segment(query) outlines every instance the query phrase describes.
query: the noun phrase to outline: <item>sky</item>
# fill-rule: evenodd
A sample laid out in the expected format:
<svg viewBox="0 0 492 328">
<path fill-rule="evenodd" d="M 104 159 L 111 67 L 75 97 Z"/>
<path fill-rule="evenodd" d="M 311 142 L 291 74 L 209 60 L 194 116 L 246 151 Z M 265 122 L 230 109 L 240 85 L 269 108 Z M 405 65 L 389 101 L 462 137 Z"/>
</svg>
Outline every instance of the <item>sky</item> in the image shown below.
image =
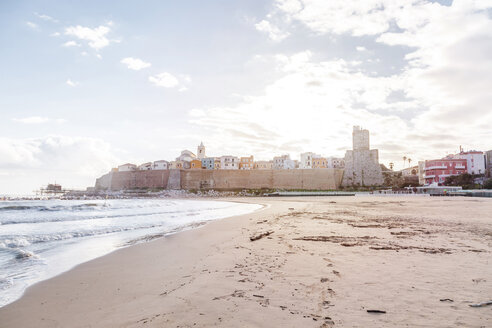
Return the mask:
<svg viewBox="0 0 492 328">
<path fill-rule="evenodd" d="M 492 0 L 429 1 L 423 0 L 310 0 L 110 1 L 19 1 L 0 1 L 0 194 L 25 194 L 55 181 L 68 188 L 83 188 L 94 185 L 95 179 L 120 164 L 175 159 L 184 148 L 194 152 L 202 140 L 209 156 L 231 155 L 242 156 L 252 155 L 263 160 L 287 153 L 296 160 L 302 152 L 311 151 L 326 156 L 344 157 L 345 150 L 352 148 L 352 126 L 358 125 L 370 130 L 371 148 L 379 148 L 380 162 L 386 165 L 393 161 L 396 169 L 404 168 L 403 156 L 410 157 L 414 166 L 420 160 L 440 158 L 459 149 L 491 150 L 492 144 Z"/>
</svg>

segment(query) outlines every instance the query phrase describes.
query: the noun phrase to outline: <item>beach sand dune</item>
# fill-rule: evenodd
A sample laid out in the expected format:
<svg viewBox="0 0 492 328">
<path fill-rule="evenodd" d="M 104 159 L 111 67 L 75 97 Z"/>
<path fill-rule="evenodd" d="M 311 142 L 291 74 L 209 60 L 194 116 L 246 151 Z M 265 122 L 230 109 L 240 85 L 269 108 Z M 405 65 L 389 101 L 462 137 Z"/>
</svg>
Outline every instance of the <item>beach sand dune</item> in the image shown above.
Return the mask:
<svg viewBox="0 0 492 328">
<path fill-rule="evenodd" d="M 0 327 L 330 327 L 492 327 L 492 305 L 475 307 L 469 305 L 492 300 L 492 200 L 472 198 L 391 197 L 304 197 L 300 198 L 247 198 L 230 200 L 266 204 L 265 209 L 246 215 L 212 222 L 199 229 L 183 232 L 147 243 L 129 247 L 81 265 L 66 273 L 31 287 L 20 300 L 0 309 Z"/>
</svg>

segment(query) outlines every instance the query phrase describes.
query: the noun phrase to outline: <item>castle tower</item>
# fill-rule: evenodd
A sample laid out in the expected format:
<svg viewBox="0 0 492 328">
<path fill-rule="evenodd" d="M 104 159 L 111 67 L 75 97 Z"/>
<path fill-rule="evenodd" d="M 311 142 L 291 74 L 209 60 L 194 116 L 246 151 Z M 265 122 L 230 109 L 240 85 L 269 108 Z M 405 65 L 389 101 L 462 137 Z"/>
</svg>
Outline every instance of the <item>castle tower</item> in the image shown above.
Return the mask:
<svg viewBox="0 0 492 328">
<path fill-rule="evenodd" d="M 345 166 L 342 184 L 344 186 L 360 187 L 361 186 L 375 186 L 382 185 L 383 181 L 382 173 L 379 161 L 378 149 L 370 149 L 369 138 L 369 131 L 362 129 L 358 126 L 354 126 L 352 135 L 353 139 L 353 150 L 347 150 L 345 156 Z"/>
<path fill-rule="evenodd" d="M 202 159 L 206 157 L 205 150 L 205 145 L 204 147 L 203 142 L 201 142 L 201 143 L 197 148 L 197 157 L 198 159 Z"/>
<path fill-rule="evenodd" d="M 360 126 L 354 126 L 353 129 L 353 150 L 368 150 L 370 149 L 369 138 L 369 131 L 365 129 L 361 129 Z"/>
</svg>

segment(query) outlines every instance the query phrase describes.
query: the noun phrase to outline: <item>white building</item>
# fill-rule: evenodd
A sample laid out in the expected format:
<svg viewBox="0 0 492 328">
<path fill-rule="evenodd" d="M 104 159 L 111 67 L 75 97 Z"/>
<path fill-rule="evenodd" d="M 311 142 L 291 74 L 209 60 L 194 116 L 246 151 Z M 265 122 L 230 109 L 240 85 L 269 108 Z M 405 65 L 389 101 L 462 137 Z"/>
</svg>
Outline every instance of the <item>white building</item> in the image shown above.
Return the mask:
<svg viewBox="0 0 492 328">
<path fill-rule="evenodd" d="M 204 144 L 203 146 L 203 142 L 201 142 L 201 143 L 197 148 L 197 158 L 200 159 L 200 160 L 205 158 L 206 157 L 205 150 L 206 150 Z"/>
<path fill-rule="evenodd" d="M 142 170 L 140 171 L 147 170 L 152 170 L 153 166 L 154 165 L 150 162 L 146 162 L 148 163 L 144 163 L 138 166 L 138 170 Z"/>
<path fill-rule="evenodd" d="M 165 160 L 157 160 L 159 161 L 154 161 L 153 166 L 153 170 L 165 170 L 169 169 L 169 162 Z"/>
<path fill-rule="evenodd" d="M 289 158 L 285 160 L 284 161 L 283 169 L 295 169 L 297 165 L 296 161 Z"/>
<path fill-rule="evenodd" d="M 343 158 L 329 157 L 331 158 L 327 158 L 327 168 L 345 168 L 345 159 Z"/>
<path fill-rule="evenodd" d="M 135 171 L 137 170 L 137 166 L 134 164 L 126 163 L 128 164 L 125 164 L 118 166 L 118 171 L 121 172 L 131 171 Z"/>
<path fill-rule="evenodd" d="M 410 167 L 402 169 L 400 172 L 401 172 L 403 177 L 416 176 L 418 176 L 419 172 L 419 167 L 418 165 L 416 166 Z"/>
<path fill-rule="evenodd" d="M 196 155 L 190 151 L 188 150 L 183 150 L 180 156 L 176 158 L 176 161 L 190 162 L 194 159 L 196 159 Z"/>
<path fill-rule="evenodd" d="M 458 154 L 452 156 L 452 158 L 457 159 L 467 159 L 467 173 L 472 174 L 486 174 L 485 157 L 484 152 L 472 150 L 472 151 L 463 152 L 463 151 Z"/>
<path fill-rule="evenodd" d="M 300 155 L 301 159 L 299 167 L 301 169 L 310 169 L 313 167 L 312 162 L 313 159 L 316 158 L 320 158 L 321 156 L 312 152 L 305 152 L 307 153 L 303 153 Z"/>
<path fill-rule="evenodd" d="M 235 170 L 239 169 L 239 165 L 240 161 L 238 157 L 234 156 L 226 155 L 228 156 L 221 156 L 220 159 L 220 168 L 223 169 L 231 170 Z"/>
<path fill-rule="evenodd" d="M 286 154 L 287 155 L 277 156 L 273 158 L 273 169 L 295 169 L 296 167 L 296 163 L 294 160 L 290 159 L 290 155 Z"/>
</svg>

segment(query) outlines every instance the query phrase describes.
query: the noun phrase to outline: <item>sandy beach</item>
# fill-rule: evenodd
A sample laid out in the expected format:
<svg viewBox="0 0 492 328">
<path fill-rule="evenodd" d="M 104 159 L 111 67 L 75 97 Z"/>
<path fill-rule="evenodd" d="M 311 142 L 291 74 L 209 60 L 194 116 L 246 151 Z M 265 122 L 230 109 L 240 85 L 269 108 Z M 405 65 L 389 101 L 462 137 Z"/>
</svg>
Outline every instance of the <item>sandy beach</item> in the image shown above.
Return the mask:
<svg viewBox="0 0 492 328">
<path fill-rule="evenodd" d="M 369 197 L 239 198 L 231 201 L 265 204 L 265 208 L 253 213 L 212 222 L 203 227 L 125 248 L 78 266 L 63 274 L 30 287 L 21 299 L 0 309 L 0 327 L 333 327 L 492 327 L 492 305 L 475 307 L 469 305 L 492 300 L 492 199 L 449 197 Z"/>
</svg>

